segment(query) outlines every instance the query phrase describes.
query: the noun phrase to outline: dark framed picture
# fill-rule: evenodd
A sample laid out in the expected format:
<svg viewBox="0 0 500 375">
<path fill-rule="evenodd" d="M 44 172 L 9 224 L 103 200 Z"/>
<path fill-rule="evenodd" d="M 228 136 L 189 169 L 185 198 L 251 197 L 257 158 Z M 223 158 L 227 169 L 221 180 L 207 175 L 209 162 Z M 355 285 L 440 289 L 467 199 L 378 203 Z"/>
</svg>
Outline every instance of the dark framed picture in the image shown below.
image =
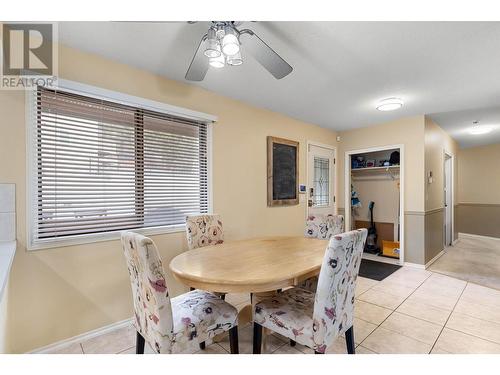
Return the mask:
<svg viewBox="0 0 500 375">
<path fill-rule="evenodd" d="M 276 137 L 268 136 L 267 139 L 267 206 L 277 206 L 296 205 L 299 203 L 298 192 L 298 184 L 299 178 L 298 174 L 299 162 L 299 142 Z"/>
</svg>

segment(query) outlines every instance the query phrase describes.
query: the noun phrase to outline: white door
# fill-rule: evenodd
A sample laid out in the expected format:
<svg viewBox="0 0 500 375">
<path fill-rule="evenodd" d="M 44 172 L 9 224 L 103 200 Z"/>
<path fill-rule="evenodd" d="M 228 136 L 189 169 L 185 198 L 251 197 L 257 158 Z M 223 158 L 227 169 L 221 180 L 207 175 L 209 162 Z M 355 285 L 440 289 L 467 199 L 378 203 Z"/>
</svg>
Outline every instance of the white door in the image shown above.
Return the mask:
<svg viewBox="0 0 500 375">
<path fill-rule="evenodd" d="M 453 206 L 452 197 L 452 159 L 449 155 L 445 154 L 444 171 L 444 197 L 445 219 L 444 227 L 445 237 L 445 246 L 450 246 L 452 243 L 452 210 Z"/>
<path fill-rule="evenodd" d="M 321 147 L 321 146 L 309 144 L 308 155 L 308 176 L 307 189 L 308 215 L 323 214 L 335 214 L 335 180 L 335 150 L 332 148 Z"/>
</svg>

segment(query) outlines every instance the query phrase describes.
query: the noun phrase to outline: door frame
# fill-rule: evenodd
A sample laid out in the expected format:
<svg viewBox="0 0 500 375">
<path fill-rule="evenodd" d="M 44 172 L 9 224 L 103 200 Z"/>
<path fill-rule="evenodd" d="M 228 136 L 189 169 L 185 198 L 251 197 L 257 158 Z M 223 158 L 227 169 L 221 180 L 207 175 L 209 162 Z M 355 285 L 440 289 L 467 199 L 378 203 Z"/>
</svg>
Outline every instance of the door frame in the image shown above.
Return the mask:
<svg viewBox="0 0 500 375">
<path fill-rule="evenodd" d="M 444 194 L 444 189 L 446 181 L 445 182 L 446 176 L 445 172 L 446 168 L 445 164 L 447 155 L 450 159 L 451 167 L 450 169 L 451 191 L 450 219 L 451 225 L 451 245 L 446 244 L 446 233 L 445 229 L 446 219 L 446 208 L 444 205 L 445 201 L 443 201 L 443 207 L 445 211 L 444 213 L 443 234 L 443 241 L 444 247 L 452 246 L 454 239 L 454 231 L 455 227 L 454 216 L 455 189 L 454 179 L 455 177 L 454 165 L 455 163 L 455 155 L 450 151 L 443 149 L 443 164 L 442 162 L 443 170 L 443 192 Z"/>
<path fill-rule="evenodd" d="M 333 175 L 333 194 L 334 198 L 333 209 L 333 213 L 336 215 L 338 212 L 337 187 L 338 183 L 337 178 L 338 172 L 337 153 L 337 149 L 335 146 L 314 141 L 307 140 L 306 157 L 306 184 L 305 217 L 307 221 L 309 214 L 309 209 L 307 196 L 309 189 L 308 182 L 309 184 L 309 174 L 311 173 L 309 170 L 309 159 L 310 145 L 323 148 L 328 149 L 333 151 L 334 162 Z"/>
<path fill-rule="evenodd" d="M 394 144 L 392 145 L 378 146 L 369 148 L 357 149 L 345 151 L 344 160 L 344 201 L 345 229 L 346 231 L 351 230 L 351 189 L 350 185 L 351 165 L 351 155 L 363 153 L 382 151 L 393 149 L 399 149 L 400 153 L 400 186 L 399 191 L 400 207 L 399 211 L 400 225 L 400 253 L 399 264 L 403 266 L 405 255 L 405 218 L 404 214 L 405 210 L 405 153 L 404 144 Z"/>
</svg>

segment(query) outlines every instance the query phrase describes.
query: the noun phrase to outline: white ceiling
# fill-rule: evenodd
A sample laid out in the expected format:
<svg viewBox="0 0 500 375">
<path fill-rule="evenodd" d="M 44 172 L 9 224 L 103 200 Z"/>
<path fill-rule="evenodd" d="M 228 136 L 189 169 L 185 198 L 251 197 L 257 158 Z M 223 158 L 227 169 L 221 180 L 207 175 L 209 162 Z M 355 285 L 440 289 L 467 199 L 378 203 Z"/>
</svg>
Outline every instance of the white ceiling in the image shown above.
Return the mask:
<svg viewBox="0 0 500 375">
<path fill-rule="evenodd" d="M 467 110 L 441 113 L 431 114 L 430 117 L 452 136 L 459 144 L 461 148 L 473 147 L 496 143 L 500 143 L 500 107 L 491 107 L 489 108 L 484 108 Z M 479 121 L 479 126 L 488 126 L 494 128 L 490 133 L 478 135 L 473 135 L 469 133 L 469 129 L 473 126 L 473 121 Z"/>
<path fill-rule="evenodd" d="M 417 115 L 497 106 L 500 102 L 500 22 L 244 22 L 241 28 L 251 28 L 294 67 L 293 73 L 281 80 L 276 80 L 242 49 L 244 64 L 238 67 L 227 67 L 219 70 L 211 68 L 203 82 L 194 84 L 215 92 L 325 127 L 340 130 L 367 126 L 402 117 Z M 208 21 L 192 24 L 177 22 L 153 23 L 118 22 L 62 22 L 59 26 L 59 38 L 62 43 L 184 82 L 184 76 L 201 37 L 208 29 Z M 406 103 L 402 110 L 391 112 L 379 112 L 374 109 L 376 101 L 392 96 L 401 97 Z M 444 126 L 452 130 L 452 124 Z"/>
</svg>

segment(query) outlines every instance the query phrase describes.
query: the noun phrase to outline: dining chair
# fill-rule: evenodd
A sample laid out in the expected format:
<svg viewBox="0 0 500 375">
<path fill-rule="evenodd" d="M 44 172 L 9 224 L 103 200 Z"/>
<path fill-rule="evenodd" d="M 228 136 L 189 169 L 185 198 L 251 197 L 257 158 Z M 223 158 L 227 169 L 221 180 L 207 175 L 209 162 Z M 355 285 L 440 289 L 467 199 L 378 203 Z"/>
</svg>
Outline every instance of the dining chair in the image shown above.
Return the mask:
<svg viewBox="0 0 500 375">
<path fill-rule="evenodd" d="M 332 236 L 326 249 L 319 276 L 318 287 L 316 293 L 300 288 L 292 288 L 284 291 L 271 298 L 262 300 L 255 305 L 253 319 L 254 323 L 253 354 L 261 354 L 262 328 L 266 328 L 312 349 L 318 354 L 323 354 L 339 335 L 345 334 L 348 354 L 354 354 L 355 350 L 353 324 L 355 288 L 363 250 L 367 235 L 367 229 L 360 229 Z"/>
<path fill-rule="evenodd" d="M 203 215 L 192 215 L 186 216 L 186 231 L 188 247 L 190 249 L 194 249 L 210 245 L 214 245 L 223 243 L 224 237 L 222 221 L 219 215 L 201 214 Z"/>
<path fill-rule="evenodd" d="M 186 216 L 186 232 L 188 247 L 190 250 L 211 245 L 223 244 L 224 237 L 222 221 L 220 215 L 212 214 L 202 214 L 200 215 L 190 215 Z M 214 293 L 221 299 L 225 300 L 225 293 Z M 200 342 L 200 349 L 205 349 L 205 342 Z M 191 291 L 195 290 L 191 287 Z"/>
<path fill-rule="evenodd" d="M 151 239 L 133 232 L 123 232 L 121 236 L 122 245 L 126 260 L 131 284 L 135 317 L 134 324 L 137 332 L 136 353 L 143 354 L 146 341 L 156 353 L 162 353 L 181 352 L 224 332 L 229 331 L 230 350 L 233 355 L 238 353 L 237 309 L 214 294 L 204 291 L 196 290 L 171 298 L 167 287 L 165 274 L 157 248 Z"/>
<path fill-rule="evenodd" d="M 311 215 L 307 218 L 306 222 L 305 237 L 324 239 L 329 239 L 333 236 L 344 232 L 344 217 L 341 215 L 333 215 L 331 214 L 325 215 L 319 214 L 321 215 Z M 299 287 L 315 292 L 317 287 L 318 277 L 314 276 L 305 280 L 299 284 Z"/>
</svg>

